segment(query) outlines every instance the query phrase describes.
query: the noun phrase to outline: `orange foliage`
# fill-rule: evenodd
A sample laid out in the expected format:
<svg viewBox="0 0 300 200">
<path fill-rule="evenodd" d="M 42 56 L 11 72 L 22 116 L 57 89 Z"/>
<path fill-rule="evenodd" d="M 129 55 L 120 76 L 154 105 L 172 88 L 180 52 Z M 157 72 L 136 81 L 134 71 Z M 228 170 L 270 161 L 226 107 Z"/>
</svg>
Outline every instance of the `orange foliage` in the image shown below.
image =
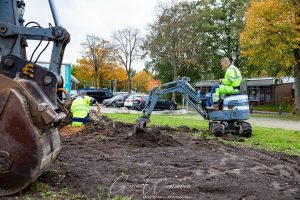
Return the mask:
<svg viewBox="0 0 300 200">
<path fill-rule="evenodd" d="M 154 79 L 150 81 L 147 87 L 147 91 L 150 92 L 150 90 L 154 87 L 160 87 L 162 83 L 161 82 L 160 80 L 154 80 Z"/>
<path fill-rule="evenodd" d="M 111 80 L 116 80 L 117 82 L 117 90 L 120 91 L 126 91 L 128 86 L 127 82 L 128 80 L 127 74 L 125 69 L 122 67 L 118 67 L 112 72 L 111 76 Z"/>
<path fill-rule="evenodd" d="M 84 85 L 88 85 L 92 86 L 94 70 L 93 69 L 90 65 L 88 65 L 86 60 L 82 59 L 81 59 L 77 61 L 78 63 L 78 65 L 72 68 L 72 75 L 76 77 L 80 82 L 80 83 Z"/>
<path fill-rule="evenodd" d="M 98 86 L 103 87 L 104 85 L 108 85 L 110 80 L 116 80 L 117 82 L 117 88 L 123 90 L 125 90 L 127 86 L 127 76 L 126 72 L 124 68 L 120 67 L 115 63 L 104 63 L 102 67 L 98 70 L 97 80 L 98 82 L 97 86 L 93 86 L 93 78 L 95 74 L 92 63 L 87 60 L 88 59 L 82 58 L 77 61 L 79 65 L 72 69 L 72 74 L 83 84 L 87 86 L 91 86 L 98 87 Z"/>
<path fill-rule="evenodd" d="M 144 71 L 140 71 L 136 73 L 132 80 L 133 89 L 134 89 L 140 92 L 148 92 L 155 86 L 159 86 L 161 85 L 160 81 L 154 79 L 154 77 L 150 74 Z"/>
</svg>

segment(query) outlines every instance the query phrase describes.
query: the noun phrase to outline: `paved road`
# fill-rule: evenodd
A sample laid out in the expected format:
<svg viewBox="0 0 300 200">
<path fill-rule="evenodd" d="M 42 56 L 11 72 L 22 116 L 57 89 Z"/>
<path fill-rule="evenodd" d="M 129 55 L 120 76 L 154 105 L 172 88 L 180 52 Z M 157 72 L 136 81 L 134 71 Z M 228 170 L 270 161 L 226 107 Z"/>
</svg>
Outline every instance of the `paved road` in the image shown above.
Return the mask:
<svg viewBox="0 0 300 200">
<path fill-rule="evenodd" d="M 252 125 L 253 126 L 265 127 L 276 128 L 281 128 L 291 130 L 295 130 L 300 131 L 300 122 L 298 121 L 286 120 L 276 119 L 264 118 L 260 118 L 250 117 L 249 121 Z M 104 113 L 116 113 L 118 112 L 118 108 L 108 108 L 104 106 L 101 106 L 101 112 Z M 166 111 L 153 111 L 153 114 L 160 114 Z M 141 113 L 141 111 L 129 110 L 130 113 Z M 95 109 L 95 106 L 92 106 L 92 109 Z"/>
<path fill-rule="evenodd" d="M 281 128 L 291 130 L 295 130 L 300 131 L 300 123 L 299 121 L 285 120 L 278 119 L 264 118 L 260 118 L 250 117 L 249 122 L 254 126 L 266 127 L 275 128 Z"/>
</svg>

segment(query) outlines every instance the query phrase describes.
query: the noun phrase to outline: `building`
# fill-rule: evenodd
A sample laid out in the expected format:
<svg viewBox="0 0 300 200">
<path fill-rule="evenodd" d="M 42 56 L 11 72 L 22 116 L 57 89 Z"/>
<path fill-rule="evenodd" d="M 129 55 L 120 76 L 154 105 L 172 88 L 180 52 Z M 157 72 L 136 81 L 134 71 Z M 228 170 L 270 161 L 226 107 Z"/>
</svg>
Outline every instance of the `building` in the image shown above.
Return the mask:
<svg viewBox="0 0 300 200">
<path fill-rule="evenodd" d="M 286 99 L 284 98 L 292 96 L 294 93 L 293 89 L 294 85 L 294 78 L 279 78 L 281 79 L 273 78 L 253 78 L 251 79 L 247 79 L 247 85 L 249 100 L 253 105 L 273 105 L 286 104 Z"/>
<path fill-rule="evenodd" d="M 64 81 L 64 86 L 63 86 L 70 94 L 71 92 L 71 90 L 77 90 L 78 88 L 79 81 L 73 76 L 71 74 L 71 64 L 69 63 L 62 63 L 61 67 L 61 71 L 60 75 L 61 75 Z M 47 62 L 39 61 L 37 64 L 43 67 L 48 68 L 49 68 L 49 62 Z"/>
<path fill-rule="evenodd" d="M 271 105 L 286 104 L 286 97 L 293 96 L 294 92 L 294 78 L 289 77 L 279 78 L 263 77 L 265 78 L 250 78 L 246 79 L 247 81 L 247 91 L 249 98 L 249 102 L 254 105 Z M 205 81 L 201 81 L 195 84 L 198 96 L 202 99 L 207 93 L 211 92 L 211 84 L 219 82 L 215 80 L 207 80 Z"/>
</svg>

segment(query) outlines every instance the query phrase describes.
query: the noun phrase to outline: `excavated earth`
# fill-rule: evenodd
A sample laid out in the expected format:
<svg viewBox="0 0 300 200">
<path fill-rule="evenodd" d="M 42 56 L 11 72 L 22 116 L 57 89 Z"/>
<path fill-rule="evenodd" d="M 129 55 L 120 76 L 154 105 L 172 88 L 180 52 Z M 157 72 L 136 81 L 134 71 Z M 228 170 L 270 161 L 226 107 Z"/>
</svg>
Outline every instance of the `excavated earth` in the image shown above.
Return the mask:
<svg viewBox="0 0 300 200">
<path fill-rule="evenodd" d="M 58 191 L 68 187 L 69 192 L 83 194 L 92 199 L 103 199 L 117 195 L 130 196 L 134 199 L 191 199 L 195 200 L 202 199 L 243 199 L 247 200 L 260 199 L 300 199 L 300 158 L 284 154 L 228 145 L 216 140 L 192 137 L 192 133 L 198 131 L 183 127 L 176 129 L 168 127 L 148 127 L 145 132 L 141 132 L 131 135 L 133 125 L 115 122 L 103 117 L 101 124 L 90 124 L 83 128 L 63 127 L 61 131 L 63 147 L 60 155 L 48 171 L 38 179 Z M 227 137 L 223 139 L 236 139 Z"/>
</svg>

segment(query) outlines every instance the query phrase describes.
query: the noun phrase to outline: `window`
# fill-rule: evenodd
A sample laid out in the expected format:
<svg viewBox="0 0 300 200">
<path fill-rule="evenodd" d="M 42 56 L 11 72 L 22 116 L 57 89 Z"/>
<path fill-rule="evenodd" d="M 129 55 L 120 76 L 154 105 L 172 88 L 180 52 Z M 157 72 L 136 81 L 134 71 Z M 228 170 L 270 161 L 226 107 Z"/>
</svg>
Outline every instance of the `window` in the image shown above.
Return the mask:
<svg viewBox="0 0 300 200">
<path fill-rule="evenodd" d="M 260 97 L 259 92 L 259 87 L 249 87 L 248 89 L 249 101 L 259 101 Z"/>
</svg>

